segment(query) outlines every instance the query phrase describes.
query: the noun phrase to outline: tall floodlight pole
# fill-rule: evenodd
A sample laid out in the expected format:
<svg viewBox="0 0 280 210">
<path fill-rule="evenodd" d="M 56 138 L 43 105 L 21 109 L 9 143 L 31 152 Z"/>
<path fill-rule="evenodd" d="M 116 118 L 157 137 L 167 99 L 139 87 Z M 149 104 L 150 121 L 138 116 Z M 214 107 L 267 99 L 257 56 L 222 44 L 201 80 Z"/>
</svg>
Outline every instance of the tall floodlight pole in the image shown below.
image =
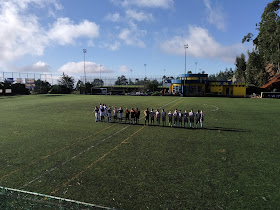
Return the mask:
<svg viewBox="0 0 280 210">
<path fill-rule="evenodd" d="M 145 70 L 144 83 L 144 88 L 145 90 L 146 78 L 146 68 L 147 64 L 144 64 Z"/>
<path fill-rule="evenodd" d="M 185 87 L 186 75 L 186 49 L 188 48 L 188 44 L 186 44 L 184 45 L 185 53 L 185 74 L 184 81 L 184 85 L 182 89 L 182 93 L 184 94 L 184 89 L 183 88 Z"/>
<path fill-rule="evenodd" d="M 145 79 L 146 77 L 146 68 L 147 64 L 144 64 L 145 70 Z"/>
<path fill-rule="evenodd" d="M 84 84 L 86 84 L 86 77 L 85 64 L 85 55 L 87 52 L 87 50 L 85 49 L 83 49 L 84 57 Z"/>
<path fill-rule="evenodd" d="M 101 64 L 99 65 L 100 71 L 100 85 L 101 83 L 101 69 L 102 65 Z"/>
<path fill-rule="evenodd" d="M 164 73 L 163 77 L 167 78 L 165 73 L 166 71 L 166 69 L 163 69 Z"/>
<path fill-rule="evenodd" d="M 131 74 L 130 83 L 133 83 L 132 82 L 132 71 L 134 70 L 130 69 Z M 130 84 L 130 85 L 131 85 L 132 84 Z"/>
<path fill-rule="evenodd" d="M 195 74 L 196 72 L 198 62 L 195 62 Z"/>
</svg>

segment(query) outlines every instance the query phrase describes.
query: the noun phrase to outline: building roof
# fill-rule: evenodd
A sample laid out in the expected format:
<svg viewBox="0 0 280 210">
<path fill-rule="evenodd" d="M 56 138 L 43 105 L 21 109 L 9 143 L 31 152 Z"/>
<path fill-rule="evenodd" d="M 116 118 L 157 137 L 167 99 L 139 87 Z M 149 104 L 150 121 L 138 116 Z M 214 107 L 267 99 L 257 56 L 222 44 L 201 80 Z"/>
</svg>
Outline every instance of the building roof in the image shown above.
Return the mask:
<svg viewBox="0 0 280 210">
<path fill-rule="evenodd" d="M 179 77 L 206 77 L 209 75 L 207 74 L 195 74 L 189 73 L 187 74 L 180 74 Z"/>
<path fill-rule="evenodd" d="M 271 78 L 269 82 L 261 87 L 261 88 L 265 88 L 264 89 L 269 87 L 273 85 L 275 83 L 280 82 L 280 73 L 276 74 L 273 78 Z"/>
</svg>

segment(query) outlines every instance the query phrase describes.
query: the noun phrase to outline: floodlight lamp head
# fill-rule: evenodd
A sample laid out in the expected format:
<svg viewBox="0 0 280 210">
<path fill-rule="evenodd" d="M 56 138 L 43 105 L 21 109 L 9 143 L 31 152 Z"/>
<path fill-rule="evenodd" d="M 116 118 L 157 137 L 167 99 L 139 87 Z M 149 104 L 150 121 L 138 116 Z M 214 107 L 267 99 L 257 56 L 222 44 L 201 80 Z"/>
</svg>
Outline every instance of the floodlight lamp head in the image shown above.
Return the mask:
<svg viewBox="0 0 280 210">
<path fill-rule="evenodd" d="M 85 49 L 83 49 L 83 53 L 86 53 L 88 51 Z"/>
<path fill-rule="evenodd" d="M 188 44 L 186 44 L 185 43 L 184 48 L 188 48 Z"/>
</svg>

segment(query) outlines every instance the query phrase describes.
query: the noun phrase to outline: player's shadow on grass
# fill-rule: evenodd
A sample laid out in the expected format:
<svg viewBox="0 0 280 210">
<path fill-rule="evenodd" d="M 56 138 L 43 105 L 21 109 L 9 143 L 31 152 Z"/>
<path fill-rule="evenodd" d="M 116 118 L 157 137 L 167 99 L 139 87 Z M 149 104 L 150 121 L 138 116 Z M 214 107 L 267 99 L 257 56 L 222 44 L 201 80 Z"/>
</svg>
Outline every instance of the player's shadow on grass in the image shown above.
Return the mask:
<svg viewBox="0 0 280 210">
<path fill-rule="evenodd" d="M 248 130 L 244 129 L 227 128 L 219 127 L 202 127 L 204 128 L 197 127 L 199 128 L 193 127 L 192 128 L 188 127 L 174 126 L 170 127 L 169 125 L 163 126 L 161 123 L 160 127 L 158 124 L 151 125 L 150 123 L 149 125 L 142 123 L 133 124 L 129 123 L 125 123 L 123 120 L 122 123 L 121 123 L 118 121 L 115 122 L 113 121 L 109 123 L 116 123 L 121 125 L 122 124 L 125 125 L 140 126 L 158 127 L 172 129 L 179 129 L 192 130 L 196 131 L 194 130 L 206 130 L 222 132 L 248 132 Z"/>
<path fill-rule="evenodd" d="M 50 94 L 52 95 L 47 94 L 45 95 L 40 95 L 43 97 L 53 97 L 64 96 L 66 95 L 60 94 Z"/>
<path fill-rule="evenodd" d="M 248 130 L 244 129 L 227 128 L 219 127 L 202 127 L 204 128 L 197 127 L 199 128 L 193 127 L 193 128 L 181 126 L 174 126 L 174 125 L 171 127 L 167 125 L 166 126 L 162 126 L 162 123 L 160 126 L 157 124 L 153 124 L 155 125 L 145 125 L 148 126 L 154 127 L 152 126 L 164 128 L 177 129 L 195 130 L 209 130 L 221 132 L 248 132 Z M 136 124 L 138 125 L 142 125 L 142 126 L 146 124 Z"/>
<path fill-rule="evenodd" d="M 203 130 L 209 130 L 216 131 L 231 132 L 248 132 L 248 130 L 244 129 L 227 128 L 219 127 L 206 127 L 208 128 L 203 128 Z"/>
</svg>

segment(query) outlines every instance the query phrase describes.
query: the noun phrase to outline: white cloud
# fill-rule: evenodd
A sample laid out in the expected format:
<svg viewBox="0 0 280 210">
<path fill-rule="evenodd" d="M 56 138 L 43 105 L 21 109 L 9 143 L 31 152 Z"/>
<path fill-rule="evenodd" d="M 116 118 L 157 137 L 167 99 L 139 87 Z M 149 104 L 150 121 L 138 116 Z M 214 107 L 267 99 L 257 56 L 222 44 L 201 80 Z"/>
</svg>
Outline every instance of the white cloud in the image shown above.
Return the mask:
<svg viewBox="0 0 280 210">
<path fill-rule="evenodd" d="M 49 72 L 51 71 L 51 67 L 46 63 L 41 61 L 38 61 L 38 62 L 32 65 L 30 69 L 24 68 L 27 70 L 25 71 L 34 72 Z"/>
<path fill-rule="evenodd" d="M 84 74 L 84 62 L 82 61 L 80 62 L 69 62 L 60 67 L 57 71 L 62 73 L 63 72 L 70 75 L 77 74 Z M 90 73 L 100 73 L 100 71 L 103 73 L 109 73 L 113 72 L 113 71 L 107 68 L 102 65 L 92 62 L 85 61 L 85 67 L 86 75 Z"/>
<path fill-rule="evenodd" d="M 194 26 L 189 26 L 189 35 L 185 37 L 180 36 L 176 36 L 171 39 L 166 41 L 161 44 L 161 48 L 164 52 L 172 54 L 184 55 L 185 51 L 184 50 L 184 45 L 188 43 L 187 55 L 197 57 L 201 57 L 213 59 L 219 59 L 225 62 L 233 63 L 236 56 L 242 52 L 246 52 L 247 49 L 245 45 L 239 44 L 240 43 L 227 46 L 223 46 L 219 43 L 209 34 L 208 30 L 200 27 Z"/>
<path fill-rule="evenodd" d="M 119 22 L 121 19 L 121 17 L 119 13 L 115 13 L 111 14 L 112 13 L 108 14 L 105 18 L 107 20 L 114 22 Z"/>
<path fill-rule="evenodd" d="M 46 73 L 51 72 L 51 68 L 47 63 L 40 61 L 39 61 L 35 63 L 36 64 L 25 66 L 18 66 L 14 64 L 12 64 L 4 65 L 3 68 L 9 69 L 13 69 L 13 71 L 18 72 L 32 72 L 37 73 L 35 72 Z"/>
<path fill-rule="evenodd" d="M 119 71 L 123 73 L 127 73 L 130 72 L 131 69 L 125 65 L 123 65 L 119 67 Z"/>
<path fill-rule="evenodd" d="M 173 7 L 174 1 L 175 0 L 122 0 L 118 1 L 114 0 L 111 0 L 112 2 L 116 4 L 117 3 L 123 6 L 123 7 L 134 6 L 146 8 L 157 8 L 168 9 Z"/>
<path fill-rule="evenodd" d="M 105 42 L 100 44 L 100 48 L 107 48 L 112 51 L 115 51 L 119 49 L 121 44 L 120 43 L 119 41 L 114 41 L 116 42 L 109 44 L 111 43 L 105 43 Z"/>
<path fill-rule="evenodd" d="M 85 20 L 81 23 L 77 25 L 76 25 L 68 18 L 59 18 L 54 24 L 53 28 L 49 31 L 48 36 L 50 40 L 57 41 L 60 45 L 72 44 L 76 38 L 81 37 L 95 38 L 99 36 L 99 26 L 94 23 L 87 20 Z"/>
<path fill-rule="evenodd" d="M 129 10 L 126 11 L 126 14 L 127 18 L 138 21 L 139 22 L 144 21 L 148 22 L 154 20 L 153 16 L 152 14 L 148 14 L 141 11 L 142 12 L 138 12 L 134 10 L 129 9 Z"/>
<path fill-rule="evenodd" d="M 207 21 L 211 24 L 215 25 L 219 30 L 224 31 L 225 31 L 226 27 L 225 20 L 225 16 L 223 12 L 222 13 L 222 8 L 218 6 L 213 7 L 211 3 L 211 0 L 204 0 L 204 5 L 206 6 L 207 12 Z"/>
<path fill-rule="evenodd" d="M 7 1 L 1 1 L 0 4 L 0 44 L 1 48 L 0 53 L 0 63 L 13 60 L 18 58 L 27 54 L 36 55 L 42 55 L 47 42 L 47 38 L 43 35 L 44 31 L 40 28 L 37 17 L 33 15 L 29 14 L 22 14 L 21 9 L 26 7 L 26 1 L 22 1 L 22 2 L 18 4 L 14 1 L 9 2 Z"/>
<path fill-rule="evenodd" d="M 147 33 L 147 31 L 146 30 L 142 30 L 138 29 L 137 25 L 132 22 L 130 22 L 130 24 L 129 28 L 126 28 L 122 29 L 118 36 L 119 38 L 120 39 L 125 42 L 126 45 L 132 46 L 136 46 L 142 48 L 146 47 L 145 43 L 142 39 Z"/>
<path fill-rule="evenodd" d="M 81 37 L 86 37 L 91 39 L 96 38 L 99 34 L 99 26 L 92 22 L 85 20 L 78 24 L 73 23 L 69 18 L 59 18 L 48 28 L 43 27 L 40 22 L 40 17 L 36 16 L 35 13 L 29 12 L 34 8 L 39 11 L 44 11 L 50 8 L 55 10 L 62 9 L 62 6 L 55 0 L 0 0 L 0 7 L 0 66 L 4 67 L 11 65 L 12 62 L 27 55 L 33 55 L 40 56 L 44 54 L 45 48 L 52 44 L 59 44 L 63 45 L 68 44 L 73 44 L 75 40 Z"/>
</svg>

